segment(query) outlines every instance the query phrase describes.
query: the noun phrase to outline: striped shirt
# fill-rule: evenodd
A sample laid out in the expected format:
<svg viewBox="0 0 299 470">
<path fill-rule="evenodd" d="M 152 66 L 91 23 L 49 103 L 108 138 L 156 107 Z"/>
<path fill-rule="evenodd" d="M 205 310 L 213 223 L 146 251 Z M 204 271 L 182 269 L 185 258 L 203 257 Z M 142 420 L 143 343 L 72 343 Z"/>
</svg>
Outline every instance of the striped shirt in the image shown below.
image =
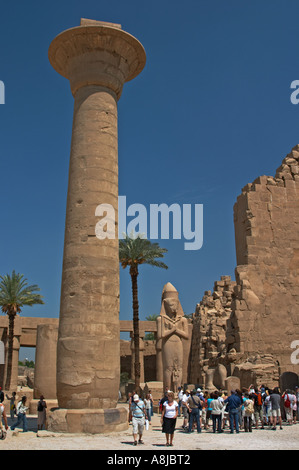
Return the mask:
<svg viewBox="0 0 299 470">
<path fill-rule="evenodd" d="M 143 401 L 141 400 L 137 401 L 139 402 L 132 402 L 131 404 L 131 408 L 132 416 L 136 418 L 140 418 L 144 416 L 144 411 L 145 405 Z"/>
</svg>

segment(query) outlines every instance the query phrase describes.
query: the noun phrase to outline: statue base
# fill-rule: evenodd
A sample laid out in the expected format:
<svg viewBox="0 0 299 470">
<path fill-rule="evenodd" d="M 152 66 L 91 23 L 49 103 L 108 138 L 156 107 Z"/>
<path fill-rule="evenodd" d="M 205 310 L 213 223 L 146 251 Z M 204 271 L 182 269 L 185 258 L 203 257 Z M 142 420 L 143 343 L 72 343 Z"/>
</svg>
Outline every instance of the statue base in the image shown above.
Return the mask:
<svg viewBox="0 0 299 470">
<path fill-rule="evenodd" d="M 103 409 L 67 409 L 57 408 L 49 411 L 47 415 L 48 426 L 48 430 L 54 432 L 88 434 L 100 434 L 110 432 L 116 432 L 123 431 L 128 429 L 128 410 L 125 408 Z"/>
</svg>

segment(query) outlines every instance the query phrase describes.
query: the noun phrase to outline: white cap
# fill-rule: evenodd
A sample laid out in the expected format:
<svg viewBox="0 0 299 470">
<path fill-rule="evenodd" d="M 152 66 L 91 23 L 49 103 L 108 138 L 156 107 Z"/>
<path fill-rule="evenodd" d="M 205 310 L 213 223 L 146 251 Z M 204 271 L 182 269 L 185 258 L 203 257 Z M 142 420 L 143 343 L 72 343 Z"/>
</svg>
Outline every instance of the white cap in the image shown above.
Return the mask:
<svg viewBox="0 0 299 470">
<path fill-rule="evenodd" d="M 136 393 L 133 397 L 133 401 L 139 401 L 139 397 Z"/>
<path fill-rule="evenodd" d="M 199 388 L 197 388 L 197 392 L 201 392 L 201 389 Z"/>
</svg>

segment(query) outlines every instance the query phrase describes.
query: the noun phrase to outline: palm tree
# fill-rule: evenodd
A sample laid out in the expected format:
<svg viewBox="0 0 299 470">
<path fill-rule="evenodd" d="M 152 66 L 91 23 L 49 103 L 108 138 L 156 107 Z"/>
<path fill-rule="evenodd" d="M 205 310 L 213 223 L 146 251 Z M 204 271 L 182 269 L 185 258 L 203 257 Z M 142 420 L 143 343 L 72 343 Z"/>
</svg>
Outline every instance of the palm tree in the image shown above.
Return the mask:
<svg viewBox="0 0 299 470">
<path fill-rule="evenodd" d="M 12 368 L 13 350 L 14 328 L 15 316 L 21 312 L 21 307 L 26 306 L 32 306 L 36 304 L 44 304 L 41 295 L 35 292 L 40 290 L 37 285 L 28 285 L 26 280 L 22 274 L 17 274 L 14 270 L 11 275 L 0 276 L 0 305 L 2 309 L 2 312 L 7 314 L 9 319 L 8 344 L 7 374 L 5 388 L 6 390 L 10 390 Z"/>
<path fill-rule="evenodd" d="M 152 321 L 155 322 L 157 319 L 159 315 L 157 314 L 152 314 L 147 316 L 144 318 L 148 321 Z M 145 340 L 155 340 L 155 334 L 151 332 L 152 333 L 147 333 L 145 336 Z"/>
<path fill-rule="evenodd" d="M 129 236 L 126 234 L 124 239 L 119 241 L 119 258 L 121 265 L 124 269 L 129 266 L 132 285 L 133 307 L 133 336 L 135 355 L 134 372 L 135 370 L 135 385 L 137 393 L 140 393 L 140 363 L 139 340 L 139 311 L 137 278 L 139 273 L 138 266 L 143 264 L 147 264 L 165 269 L 168 269 L 167 265 L 160 261 L 157 261 L 157 258 L 163 258 L 165 254 L 168 250 L 160 247 L 158 243 L 153 243 L 139 235 L 135 238 L 133 234 Z"/>
</svg>

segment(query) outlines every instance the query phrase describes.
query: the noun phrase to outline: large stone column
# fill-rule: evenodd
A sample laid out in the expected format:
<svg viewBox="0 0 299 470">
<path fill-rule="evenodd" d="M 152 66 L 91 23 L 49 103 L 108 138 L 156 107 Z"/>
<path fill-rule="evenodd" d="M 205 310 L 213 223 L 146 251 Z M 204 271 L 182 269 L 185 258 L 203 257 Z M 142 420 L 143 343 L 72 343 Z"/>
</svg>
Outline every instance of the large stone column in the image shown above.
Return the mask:
<svg viewBox="0 0 299 470">
<path fill-rule="evenodd" d="M 84 427 L 78 424 L 78 432 L 105 432 L 110 428 L 102 424 L 94 425 L 89 428 L 86 424 L 87 410 L 104 410 L 104 420 L 106 424 L 105 410 L 109 410 L 109 423 L 116 424 L 121 420 L 115 410 L 118 398 L 120 369 L 119 302 L 119 270 L 117 224 L 115 238 L 100 240 L 95 236 L 95 226 L 98 220 L 95 216 L 96 207 L 101 204 L 112 204 L 117 217 L 118 205 L 118 157 L 117 102 L 122 92 L 123 84 L 138 75 L 145 65 L 145 53 L 141 44 L 131 35 L 123 31 L 119 25 L 88 20 L 81 20 L 81 25 L 63 32 L 54 39 L 49 48 L 49 60 L 57 72 L 69 79 L 72 93 L 75 99 L 74 108 L 66 219 L 57 359 L 57 397 L 60 408 L 69 410 L 67 415 L 71 414 L 71 410 L 83 410 Z M 76 421 L 80 414 L 76 411 Z"/>
<path fill-rule="evenodd" d="M 42 325 L 38 325 L 37 329 L 36 350 L 35 364 L 34 385 L 34 398 L 38 400 L 42 394 L 47 400 L 52 399 L 56 399 L 56 376 L 57 342 L 58 330 L 56 325 L 44 324 Z"/>
</svg>

